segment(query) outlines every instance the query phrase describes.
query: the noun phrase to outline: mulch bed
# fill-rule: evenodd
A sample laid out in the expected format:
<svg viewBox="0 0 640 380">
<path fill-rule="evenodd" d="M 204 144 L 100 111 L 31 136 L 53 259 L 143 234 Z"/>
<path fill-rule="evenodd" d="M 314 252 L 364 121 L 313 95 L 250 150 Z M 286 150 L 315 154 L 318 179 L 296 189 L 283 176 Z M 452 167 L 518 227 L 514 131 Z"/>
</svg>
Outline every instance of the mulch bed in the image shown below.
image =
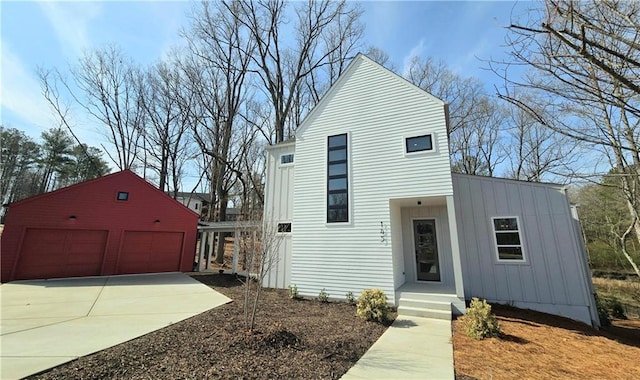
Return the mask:
<svg viewBox="0 0 640 380">
<path fill-rule="evenodd" d="M 285 290 L 266 290 L 263 294 L 254 332 L 249 334 L 244 327 L 242 302 L 244 286 L 234 275 L 209 274 L 203 275 L 193 274 L 194 278 L 234 300 L 230 303 L 133 340 L 59 366 L 44 373 L 29 378 L 36 379 L 198 379 L 210 378 L 257 379 L 293 378 L 304 379 L 338 379 L 357 361 L 388 327 L 355 317 L 355 306 L 340 302 L 323 303 L 313 300 L 291 300 Z"/>
<path fill-rule="evenodd" d="M 501 337 L 482 340 L 475 340 L 466 336 L 462 330 L 460 320 L 453 321 L 454 334 L 453 338 L 456 379 L 589 379 L 640 379 L 640 320 L 614 320 L 612 326 L 598 330 L 579 322 L 553 315 L 499 305 L 494 305 L 492 310 L 498 319 L 503 333 Z"/>
</svg>

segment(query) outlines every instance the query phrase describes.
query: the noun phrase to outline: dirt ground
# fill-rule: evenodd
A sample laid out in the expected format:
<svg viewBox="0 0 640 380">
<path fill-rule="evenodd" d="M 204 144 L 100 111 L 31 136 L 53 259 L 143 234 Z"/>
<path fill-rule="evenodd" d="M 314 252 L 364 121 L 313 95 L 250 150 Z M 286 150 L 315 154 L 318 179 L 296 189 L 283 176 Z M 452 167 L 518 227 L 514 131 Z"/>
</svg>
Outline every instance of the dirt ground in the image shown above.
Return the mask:
<svg viewBox="0 0 640 380">
<path fill-rule="evenodd" d="M 212 255 L 207 269 L 212 270 L 228 270 L 232 268 L 233 261 L 234 241 L 234 237 L 225 237 L 224 250 L 224 256 L 222 264 L 215 262 L 215 248 Z M 242 264 L 244 259 L 242 249 L 239 253 L 238 264 L 238 271 L 243 271 Z M 197 261 L 200 250 L 201 241 L 198 239 L 196 247 L 196 256 L 195 261 Z M 214 247 L 217 248 L 217 239 L 214 243 Z"/>
<path fill-rule="evenodd" d="M 232 275 L 206 274 L 192 276 L 236 301 L 139 338 L 68 363 L 30 379 L 335 379 L 339 378 L 357 361 L 385 330 L 386 326 L 360 320 L 355 315 L 355 306 L 344 303 L 322 303 L 311 300 L 290 300 L 286 291 L 269 290 L 265 292 L 257 323 L 257 331 L 251 335 L 244 332 L 242 306 L 242 284 Z M 640 320 L 615 320 L 613 326 L 599 331 L 581 323 L 552 315 L 495 305 L 493 309 L 501 325 L 504 336 L 478 341 L 467 337 L 461 330 L 459 321 L 453 321 L 453 340 L 456 379 L 640 379 Z"/>
<path fill-rule="evenodd" d="M 504 306 L 494 306 L 493 311 L 497 316 L 503 332 L 503 337 L 477 341 L 463 334 L 458 320 L 453 322 L 454 335 L 453 339 L 456 377 L 458 379 L 640 379 L 640 320 L 615 320 L 613 325 L 598 331 L 584 324 L 567 319 L 527 310 L 521 310 Z"/>
<path fill-rule="evenodd" d="M 257 322 L 257 331 L 248 335 L 243 328 L 242 296 L 243 286 L 233 275 L 205 274 L 192 276 L 231 298 L 233 302 L 144 336 L 68 363 L 31 378 L 36 379 L 322 379 L 338 379 L 357 361 L 388 327 L 355 317 L 355 306 L 344 303 L 322 303 L 312 300 L 290 300 L 286 291 L 266 290 L 264 294 Z"/>
</svg>

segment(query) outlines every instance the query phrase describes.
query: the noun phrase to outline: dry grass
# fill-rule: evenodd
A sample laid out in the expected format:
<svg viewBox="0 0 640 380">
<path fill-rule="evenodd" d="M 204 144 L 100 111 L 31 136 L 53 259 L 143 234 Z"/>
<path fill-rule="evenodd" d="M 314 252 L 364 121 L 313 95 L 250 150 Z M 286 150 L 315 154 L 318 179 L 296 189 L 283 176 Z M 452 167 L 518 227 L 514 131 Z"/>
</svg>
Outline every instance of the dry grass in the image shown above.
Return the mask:
<svg viewBox="0 0 640 380">
<path fill-rule="evenodd" d="M 501 306 L 494 306 L 494 311 L 502 328 L 503 336 L 479 341 L 468 337 L 463 333 L 459 321 L 454 321 L 454 335 L 453 339 L 456 377 L 460 379 L 604 379 L 640 379 L 640 320 L 614 321 L 615 325 L 599 331 L 581 323 L 559 317 L 527 310 L 522 310 Z"/>
<path fill-rule="evenodd" d="M 632 279 L 622 280 L 597 277 L 593 277 L 593 282 L 599 296 L 609 298 L 614 297 L 623 304 L 637 310 L 640 309 L 640 281 L 636 279 Z"/>
</svg>

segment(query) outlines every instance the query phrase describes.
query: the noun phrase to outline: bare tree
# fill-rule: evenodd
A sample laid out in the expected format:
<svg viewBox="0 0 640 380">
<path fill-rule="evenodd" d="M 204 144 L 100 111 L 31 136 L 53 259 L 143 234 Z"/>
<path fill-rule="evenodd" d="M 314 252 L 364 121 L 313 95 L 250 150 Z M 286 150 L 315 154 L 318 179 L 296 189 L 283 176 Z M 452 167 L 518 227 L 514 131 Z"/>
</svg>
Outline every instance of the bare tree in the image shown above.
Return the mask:
<svg viewBox="0 0 640 380">
<path fill-rule="evenodd" d="M 248 222 L 238 222 L 241 227 L 240 238 L 240 251 L 244 259 L 243 266 L 246 272 L 246 276 L 244 282 L 244 294 L 243 307 L 245 327 L 250 333 L 255 327 L 257 314 L 259 310 L 261 296 L 263 287 L 263 283 L 268 273 L 278 262 L 280 246 L 283 239 L 283 235 L 278 233 L 277 224 L 270 224 L 266 223 L 257 229 L 256 225 L 261 219 L 261 213 L 256 214 L 250 214 Z"/>
<path fill-rule="evenodd" d="M 82 108 L 97 121 L 106 127 L 106 137 L 115 149 L 115 156 L 107 149 L 102 146 L 109 157 L 119 169 L 131 169 L 138 159 L 139 143 L 143 134 L 145 121 L 136 86 L 136 78 L 140 75 L 138 70 L 131 61 L 115 46 L 108 46 L 101 49 L 87 52 L 72 70 L 73 82 L 81 93 L 76 93 L 62 76 L 57 75 L 56 79 L 60 80 L 77 105 Z M 45 83 L 45 86 L 52 87 L 51 85 Z"/>
<path fill-rule="evenodd" d="M 506 116 L 505 111 L 494 99 L 485 96 L 475 101 L 475 116 L 463 125 L 459 125 L 451 135 L 450 139 L 452 167 L 453 171 L 467 174 L 478 175 L 495 176 L 498 165 L 506 159 L 508 152 L 503 150 L 501 134 Z"/>
<path fill-rule="evenodd" d="M 497 102 L 486 94 L 483 84 L 477 78 L 463 78 L 449 70 L 442 61 L 435 61 L 431 58 L 413 57 L 404 74 L 405 78 L 417 86 L 448 103 L 449 107 L 449 124 L 448 129 L 453 171 L 478 175 L 494 175 L 497 167 L 505 158 L 500 147 L 500 132 L 505 119 L 505 111 Z"/>
<path fill-rule="evenodd" d="M 183 34 L 188 44 L 189 57 L 182 62 L 189 88 L 188 94 L 196 99 L 192 114 L 194 136 L 202 152 L 211 158 L 210 178 L 212 197 L 209 220 L 225 221 L 230 190 L 237 179 L 237 161 L 232 156 L 233 143 L 241 117 L 241 108 L 251 88 L 248 82 L 249 65 L 254 51 L 255 42 L 249 38 L 248 33 L 235 15 L 239 12 L 239 3 L 234 2 L 218 9 L 212 8 L 211 3 L 205 3 L 192 15 L 190 30 Z M 218 237 L 216 261 L 222 264 L 224 251 L 224 235 Z"/>
<path fill-rule="evenodd" d="M 511 62 L 492 62 L 493 70 L 503 76 L 508 84 L 499 96 L 525 111 L 541 125 L 557 133 L 578 141 L 591 147 L 592 153 L 600 152 L 609 161 L 609 167 L 589 173 L 575 173 L 584 176 L 598 176 L 612 168 L 620 180 L 620 187 L 625 197 L 630 218 L 629 225 L 619 237 L 622 247 L 626 247 L 626 241 L 634 236 L 640 243 L 640 143 L 640 86 L 637 81 L 640 76 L 640 3 L 620 1 L 585 1 L 545 0 L 544 7 L 529 12 L 526 22 L 513 21 L 506 41 L 511 49 Z M 539 99 L 547 99 L 544 115 L 537 111 L 541 108 L 515 96 L 522 89 L 532 92 Z M 530 72 L 519 81 L 509 77 L 508 70 L 515 65 L 529 68 Z M 640 276 L 637 265 L 623 248 L 623 253 L 636 272 Z"/>
<path fill-rule="evenodd" d="M 557 178 L 566 178 L 571 171 L 567 168 L 575 167 L 580 156 L 579 144 L 574 140 L 545 127 L 529 114 L 518 107 L 510 106 L 508 112 L 507 131 L 510 137 L 510 141 L 508 154 L 510 167 L 507 174 L 511 178 L 527 181 L 539 182 L 550 176 Z M 526 104 L 544 104 L 544 100 L 521 100 Z M 539 110 L 537 114 L 542 114 L 545 110 Z"/>
<path fill-rule="evenodd" d="M 158 188 L 163 191 L 171 190 L 174 195 L 179 191 L 180 183 L 185 162 L 191 154 L 188 144 L 190 102 L 190 96 L 182 96 L 180 92 L 183 88 L 181 73 L 177 66 L 171 63 L 159 62 L 149 68 L 139 82 L 139 94 L 140 104 L 145 112 L 148 125 L 144 135 L 144 147 L 152 159 L 144 161 L 159 175 Z"/>
<path fill-rule="evenodd" d="M 63 105 L 60 99 L 59 84 L 61 84 L 75 103 L 106 128 L 106 137 L 115 149 L 115 155 L 103 146 L 104 151 L 119 169 L 129 169 L 133 167 L 137 159 L 139 144 L 144 128 L 144 113 L 140 105 L 136 83 L 139 73 L 131 61 L 125 57 L 119 49 L 113 46 L 108 46 L 102 49 L 87 52 L 79 61 L 78 65 L 72 68 L 72 82 L 79 91 L 73 91 L 69 82 L 56 70 L 49 71 L 39 70 L 44 95 L 52 106 L 63 124 L 72 130 L 68 118 L 68 112 L 69 108 Z"/>
<path fill-rule="evenodd" d="M 300 109 L 295 109 L 296 100 L 300 98 L 301 84 L 310 79 L 309 88 L 321 89 L 309 75 L 324 67 L 329 67 L 329 81 L 340 73 L 361 32 L 361 28 L 356 25 L 360 10 L 356 4 L 349 4 L 345 1 L 311 0 L 295 5 L 295 23 L 291 26 L 287 25 L 287 2 L 280 0 L 272 1 L 260 0 L 258 1 L 226 1 L 222 4 L 245 26 L 256 46 L 256 54 L 251 54 L 252 62 L 252 69 L 257 75 L 273 110 L 273 123 L 275 131 L 275 142 L 281 142 L 285 140 L 289 118 L 300 119 Z M 287 47 L 286 43 L 292 33 L 295 37 L 295 44 Z M 294 109 L 299 115 L 293 115 Z"/>
<path fill-rule="evenodd" d="M 486 103 L 487 94 L 484 89 L 484 85 L 476 78 L 463 78 L 448 69 L 443 61 L 435 61 L 431 58 L 413 57 L 404 75 L 405 78 L 415 85 L 448 103 L 449 107 L 450 122 L 448 131 L 450 136 L 459 129 L 474 123 L 476 118 L 483 118 L 478 111 L 482 106 L 482 102 Z"/>
<path fill-rule="evenodd" d="M 381 65 L 394 72 L 397 72 L 398 70 L 396 66 L 390 59 L 388 53 L 377 47 L 373 46 L 369 46 L 364 52 L 364 55 Z"/>
</svg>

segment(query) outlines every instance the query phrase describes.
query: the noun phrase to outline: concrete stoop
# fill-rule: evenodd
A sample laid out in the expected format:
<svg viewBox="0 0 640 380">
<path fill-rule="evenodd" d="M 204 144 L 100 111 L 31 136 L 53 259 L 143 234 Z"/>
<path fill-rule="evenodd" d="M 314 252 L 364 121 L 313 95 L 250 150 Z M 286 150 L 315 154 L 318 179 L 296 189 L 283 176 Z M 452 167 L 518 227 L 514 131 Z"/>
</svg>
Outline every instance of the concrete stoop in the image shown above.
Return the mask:
<svg viewBox="0 0 640 380">
<path fill-rule="evenodd" d="M 436 319 L 447 320 L 452 320 L 452 315 L 451 302 L 443 301 L 436 301 L 405 297 L 399 298 L 399 305 L 397 309 L 398 315 L 402 315 Z"/>
</svg>

